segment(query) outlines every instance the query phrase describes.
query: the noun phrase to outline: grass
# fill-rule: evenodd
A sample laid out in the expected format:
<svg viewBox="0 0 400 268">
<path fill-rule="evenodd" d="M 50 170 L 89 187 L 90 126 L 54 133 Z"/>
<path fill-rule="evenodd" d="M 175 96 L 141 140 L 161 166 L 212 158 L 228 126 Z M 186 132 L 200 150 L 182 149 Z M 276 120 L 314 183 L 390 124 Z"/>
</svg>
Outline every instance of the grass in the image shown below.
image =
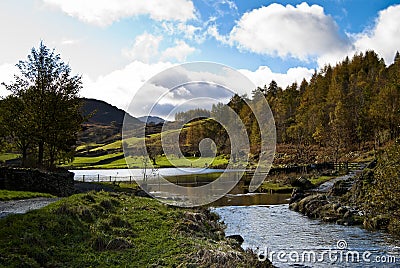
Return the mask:
<svg viewBox="0 0 400 268">
<path fill-rule="evenodd" d="M 117 141 L 101 146 L 95 148 L 91 151 L 103 150 L 108 151 L 106 150 L 111 150 L 120 149 L 122 152 L 122 142 L 121 140 L 117 140 Z"/>
<path fill-rule="evenodd" d="M 47 193 L 29 192 L 27 191 L 16 191 L 4 190 L 0 190 L 0 201 L 14 200 L 21 199 L 26 199 L 38 197 L 50 197 L 48 198 L 56 197 L 52 195 Z"/>
<path fill-rule="evenodd" d="M 21 154 L 9 153 L 3 153 L 1 154 L 0 155 L 0 162 L 10 160 L 15 159 L 21 156 L 19 155 Z"/>
<path fill-rule="evenodd" d="M 284 183 L 284 180 L 277 180 L 273 181 L 264 181 L 260 188 L 260 191 L 263 192 L 284 193 L 290 193 L 292 192 L 294 187 L 290 185 Z M 335 178 L 335 176 L 318 176 L 320 177 L 315 177 L 309 178 L 310 182 L 315 186 L 319 186 L 325 182 Z"/>
<path fill-rule="evenodd" d="M 75 157 L 73 162 L 68 164 L 66 166 L 74 168 L 127 168 L 126 163 L 124 158 L 123 157 L 124 153 L 115 153 L 111 154 L 108 154 L 100 156 L 92 157 Z M 116 160 L 112 159 L 116 158 Z"/>
<path fill-rule="evenodd" d="M 88 150 L 90 151 L 102 146 L 103 146 L 103 144 L 93 143 L 86 143 L 88 144 L 83 144 L 77 147 L 76 150 L 77 151 L 81 151 L 89 149 Z"/>
<path fill-rule="evenodd" d="M 260 187 L 260 191 L 263 192 L 283 193 L 291 193 L 294 187 L 289 185 L 285 185 L 280 183 L 274 182 L 264 181 Z"/>
<path fill-rule="evenodd" d="M 255 255 L 245 252 L 236 244 L 224 238 L 223 227 L 217 223 L 217 216 L 204 210 L 183 209 L 165 205 L 153 199 L 136 197 L 122 193 L 93 193 L 75 195 L 56 202 L 44 208 L 21 215 L 12 215 L 0 220 L 0 263 L 6 267 L 178 267 L 245 267 L 253 267 L 257 262 Z"/>
<path fill-rule="evenodd" d="M 203 158 L 195 157 L 188 157 L 184 158 L 183 156 L 182 158 L 172 157 L 169 162 L 169 159 L 165 156 L 160 156 L 156 158 L 156 160 L 157 166 L 162 167 L 184 167 L 203 168 L 206 166 L 217 167 L 222 166 L 228 164 L 228 160 L 223 156 L 218 156 L 214 158 L 210 157 L 201 157 Z"/>
<path fill-rule="evenodd" d="M 318 176 L 320 177 L 316 177 L 310 178 L 311 183 L 315 185 L 316 186 L 318 186 L 336 177 L 334 176 Z"/>
<path fill-rule="evenodd" d="M 126 168 L 128 167 L 125 160 L 123 152 L 119 153 L 115 153 L 94 157 L 75 157 L 74 161 L 67 165 L 63 165 L 69 168 L 77 168 L 100 169 L 111 169 Z M 185 167 L 202 168 L 206 166 L 215 167 L 222 167 L 228 163 L 228 159 L 225 158 L 225 156 L 217 156 L 216 158 L 206 157 L 201 158 L 195 157 L 179 158 L 173 157 L 170 163 L 166 156 L 157 156 L 156 161 L 157 167 Z M 128 159 L 130 167 L 135 168 L 141 168 L 143 165 L 143 161 L 141 157 L 131 157 Z"/>
</svg>

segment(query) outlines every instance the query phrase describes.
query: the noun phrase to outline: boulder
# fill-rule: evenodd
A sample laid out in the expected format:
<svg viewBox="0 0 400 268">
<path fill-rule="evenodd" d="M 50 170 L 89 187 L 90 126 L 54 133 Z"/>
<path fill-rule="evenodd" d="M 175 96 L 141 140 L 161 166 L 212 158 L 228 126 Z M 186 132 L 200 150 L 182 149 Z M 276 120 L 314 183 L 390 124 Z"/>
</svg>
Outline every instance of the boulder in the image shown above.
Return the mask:
<svg viewBox="0 0 400 268">
<path fill-rule="evenodd" d="M 299 188 L 303 190 L 307 190 L 313 188 L 314 186 L 311 182 L 311 181 L 306 178 L 301 176 L 301 177 L 294 179 L 296 180 L 291 181 L 291 186 Z"/>
<path fill-rule="evenodd" d="M 232 239 L 236 241 L 239 245 L 242 245 L 243 241 L 244 243 L 244 238 L 240 235 L 236 234 L 235 235 L 231 235 L 227 236 L 228 239 Z"/>
<path fill-rule="evenodd" d="M 303 190 L 302 189 L 294 188 L 292 192 L 291 197 L 289 203 L 290 204 L 291 204 L 298 201 L 302 199 L 306 196 Z"/>
</svg>

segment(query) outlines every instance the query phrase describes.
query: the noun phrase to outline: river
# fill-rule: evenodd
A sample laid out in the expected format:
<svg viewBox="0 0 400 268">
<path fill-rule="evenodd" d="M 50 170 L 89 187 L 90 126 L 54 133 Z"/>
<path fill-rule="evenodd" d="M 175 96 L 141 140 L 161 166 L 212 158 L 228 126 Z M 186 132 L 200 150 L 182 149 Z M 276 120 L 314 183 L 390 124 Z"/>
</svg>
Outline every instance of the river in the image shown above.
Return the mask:
<svg viewBox="0 0 400 268">
<path fill-rule="evenodd" d="M 243 248 L 250 248 L 259 254 L 261 260 L 265 255 L 278 267 L 400 267 L 400 243 L 387 234 L 380 232 L 371 232 L 356 226 L 349 227 L 312 220 L 298 213 L 288 209 L 288 199 L 290 195 L 284 194 L 274 194 L 244 193 L 242 187 L 236 187 L 232 192 L 210 205 L 213 211 L 220 215 L 221 219 L 226 225 L 226 235 L 240 234 L 244 239 Z M 95 180 L 99 178 L 124 180 L 128 180 L 132 174 L 126 169 L 119 170 L 74 170 L 76 180 L 81 180 L 84 174 L 87 180 Z M 217 172 L 221 170 L 186 168 L 158 169 L 159 174 L 165 176 L 171 176 Z M 133 170 L 134 176 L 142 176 L 142 169 Z"/>
<path fill-rule="evenodd" d="M 318 220 L 312 220 L 296 212 L 289 210 L 287 204 L 273 205 L 227 206 L 216 207 L 211 210 L 220 215 L 221 219 L 227 226 L 226 235 L 240 234 L 244 239 L 243 248 L 250 248 L 260 254 L 260 260 L 265 255 L 278 267 L 396 267 L 400 267 L 400 250 L 399 243 L 388 235 L 381 232 L 371 232 L 359 227 L 350 227 L 334 224 L 324 223 Z"/>
</svg>

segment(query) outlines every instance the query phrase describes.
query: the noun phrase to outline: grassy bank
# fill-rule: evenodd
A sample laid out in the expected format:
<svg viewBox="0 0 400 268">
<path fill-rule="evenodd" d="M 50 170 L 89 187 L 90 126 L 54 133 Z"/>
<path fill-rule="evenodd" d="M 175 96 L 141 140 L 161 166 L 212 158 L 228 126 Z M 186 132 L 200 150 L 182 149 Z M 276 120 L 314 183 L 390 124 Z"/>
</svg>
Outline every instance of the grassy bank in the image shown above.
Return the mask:
<svg viewBox="0 0 400 268">
<path fill-rule="evenodd" d="M 4 190 L 0 190 L 0 201 L 15 200 L 22 199 L 26 199 L 40 197 L 46 197 L 51 198 L 56 196 L 51 195 L 51 194 L 34 192 L 22 191 L 14 191 Z"/>
<path fill-rule="evenodd" d="M 261 192 L 284 193 L 291 193 L 295 187 L 290 184 L 290 181 L 287 176 L 283 175 L 279 175 L 277 176 L 273 176 L 267 177 L 266 181 L 264 181 L 260 187 L 259 191 Z M 308 178 L 311 183 L 315 187 L 316 187 L 336 177 L 333 176 L 312 176 Z M 300 177 L 302 175 L 298 174 L 296 175 L 292 174 L 288 177 L 293 176 L 295 176 Z"/>
<path fill-rule="evenodd" d="M 234 240 L 225 239 L 223 228 L 217 221 L 217 216 L 205 210 L 184 209 L 171 207 L 152 199 L 136 197 L 123 193 L 110 193 L 101 192 L 75 195 L 52 204 L 45 208 L 22 215 L 12 215 L 0 221 L 0 263 L 5 266 L 18 267 L 152 267 L 268 267 L 267 263 L 261 263 L 257 261 L 254 255 L 243 251 Z"/>
</svg>

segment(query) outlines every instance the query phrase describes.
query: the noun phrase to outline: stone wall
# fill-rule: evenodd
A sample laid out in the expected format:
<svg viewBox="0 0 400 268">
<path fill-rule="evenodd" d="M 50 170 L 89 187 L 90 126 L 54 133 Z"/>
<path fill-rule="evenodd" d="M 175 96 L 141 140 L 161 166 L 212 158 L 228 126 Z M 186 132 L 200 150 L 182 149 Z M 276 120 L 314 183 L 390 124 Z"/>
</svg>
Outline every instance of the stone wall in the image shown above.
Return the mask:
<svg viewBox="0 0 400 268">
<path fill-rule="evenodd" d="M 27 191 L 49 193 L 58 196 L 67 196 L 73 194 L 74 188 L 74 173 L 64 170 L 53 172 L 42 171 L 37 169 L 17 168 L 0 167 L 0 189 L 12 190 Z"/>
</svg>

